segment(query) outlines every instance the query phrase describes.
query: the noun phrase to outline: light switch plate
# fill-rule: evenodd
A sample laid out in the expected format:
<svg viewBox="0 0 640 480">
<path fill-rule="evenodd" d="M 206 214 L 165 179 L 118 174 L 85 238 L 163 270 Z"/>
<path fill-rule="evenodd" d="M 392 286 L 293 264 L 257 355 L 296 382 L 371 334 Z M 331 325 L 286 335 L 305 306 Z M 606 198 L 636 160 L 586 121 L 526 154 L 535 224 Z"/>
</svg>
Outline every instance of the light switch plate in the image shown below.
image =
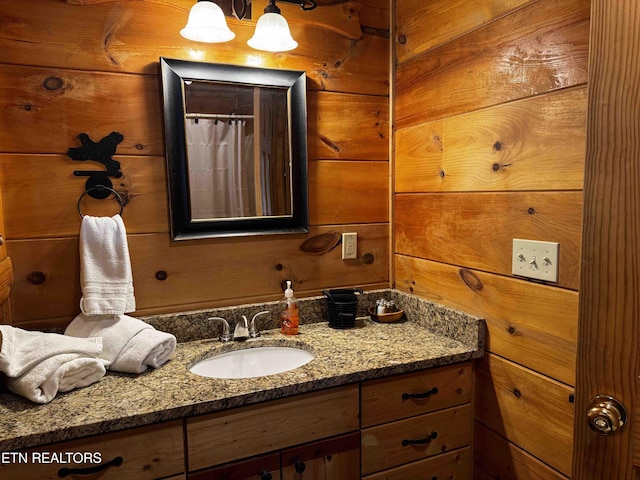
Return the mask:
<svg viewBox="0 0 640 480">
<path fill-rule="evenodd" d="M 342 233 L 342 259 L 357 259 L 357 233 Z"/>
<path fill-rule="evenodd" d="M 512 258 L 512 274 L 524 277 L 558 283 L 559 243 L 518 239 L 513 239 Z"/>
</svg>

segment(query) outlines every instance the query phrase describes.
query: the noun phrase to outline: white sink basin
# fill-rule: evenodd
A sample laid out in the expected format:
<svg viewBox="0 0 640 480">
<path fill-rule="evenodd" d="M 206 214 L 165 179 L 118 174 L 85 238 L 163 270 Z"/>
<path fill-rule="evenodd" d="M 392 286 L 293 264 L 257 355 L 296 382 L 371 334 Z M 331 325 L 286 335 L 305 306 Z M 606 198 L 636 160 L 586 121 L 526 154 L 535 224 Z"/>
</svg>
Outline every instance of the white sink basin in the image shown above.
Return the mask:
<svg viewBox="0 0 640 480">
<path fill-rule="evenodd" d="M 271 375 L 295 369 L 311 361 L 314 357 L 313 353 L 299 348 L 279 346 L 263 346 L 259 347 L 242 349 L 216 355 L 205 359 L 192 366 L 189 371 L 204 377 L 233 379 L 258 377 Z"/>
</svg>

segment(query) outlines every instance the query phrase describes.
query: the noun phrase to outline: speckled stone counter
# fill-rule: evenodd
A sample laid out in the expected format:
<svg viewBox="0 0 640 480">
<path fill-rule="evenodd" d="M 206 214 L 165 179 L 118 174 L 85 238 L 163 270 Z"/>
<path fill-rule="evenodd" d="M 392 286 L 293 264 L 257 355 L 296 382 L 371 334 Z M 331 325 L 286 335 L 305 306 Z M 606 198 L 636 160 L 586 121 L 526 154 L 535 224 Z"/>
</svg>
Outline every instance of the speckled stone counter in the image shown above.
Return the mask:
<svg viewBox="0 0 640 480">
<path fill-rule="evenodd" d="M 322 311 L 322 298 L 305 299 L 306 314 L 317 308 L 314 318 L 322 320 L 301 326 L 299 335 L 292 337 L 282 336 L 278 330 L 263 330 L 261 337 L 243 342 L 221 343 L 217 341 L 218 327 L 205 319 L 220 311 L 150 317 L 146 320 L 157 328 L 177 334 L 180 341 L 171 360 L 161 367 L 139 375 L 108 373 L 101 381 L 88 387 L 59 395 L 50 404 L 38 405 L 10 393 L 0 393 L 0 451 L 8 451 L 222 410 L 365 380 L 464 361 L 482 356 L 484 345 L 484 323 L 481 319 L 394 291 L 369 292 L 362 296 L 359 308 L 364 310 L 382 296 L 393 299 L 405 311 L 407 319 L 391 324 L 374 322 L 364 316 L 358 319 L 354 328 L 341 330 L 329 328 Z M 199 360 L 232 349 L 257 347 L 261 345 L 292 345 L 312 351 L 315 355 L 314 360 L 294 370 L 264 377 L 244 379 L 212 379 L 190 373 L 189 368 Z M 254 314 L 271 304 L 238 307 Z M 181 332 L 181 322 L 187 327 L 188 332 Z"/>
</svg>

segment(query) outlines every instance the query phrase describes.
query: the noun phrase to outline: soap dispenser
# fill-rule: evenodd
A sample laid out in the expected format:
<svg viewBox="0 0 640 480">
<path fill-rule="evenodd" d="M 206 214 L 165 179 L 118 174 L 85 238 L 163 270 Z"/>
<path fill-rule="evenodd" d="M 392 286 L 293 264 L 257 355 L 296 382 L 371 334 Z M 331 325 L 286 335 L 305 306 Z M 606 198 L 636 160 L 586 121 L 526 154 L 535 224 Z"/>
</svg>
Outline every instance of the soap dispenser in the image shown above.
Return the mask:
<svg viewBox="0 0 640 480">
<path fill-rule="evenodd" d="M 291 281 L 286 281 L 287 286 L 284 299 L 280 303 L 281 333 L 287 335 L 298 335 L 299 319 L 298 303 L 294 295 L 293 289 L 291 287 Z"/>
</svg>

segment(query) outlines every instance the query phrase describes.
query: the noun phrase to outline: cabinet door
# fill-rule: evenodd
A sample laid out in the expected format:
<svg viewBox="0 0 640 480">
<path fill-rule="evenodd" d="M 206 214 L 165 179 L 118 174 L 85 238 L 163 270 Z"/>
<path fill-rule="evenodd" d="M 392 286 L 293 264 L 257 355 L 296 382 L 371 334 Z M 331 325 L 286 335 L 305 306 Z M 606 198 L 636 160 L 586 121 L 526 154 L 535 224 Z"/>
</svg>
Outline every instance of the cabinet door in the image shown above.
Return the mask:
<svg viewBox="0 0 640 480">
<path fill-rule="evenodd" d="M 35 448 L 15 453 L 11 463 L 0 463 L 0 479 L 41 480 L 61 479 L 66 480 L 94 479 L 107 480 L 150 480 L 172 476 L 184 472 L 183 431 L 181 420 L 146 427 L 142 427 Z"/>
<path fill-rule="evenodd" d="M 194 473 L 188 474 L 188 480 L 281 480 L 280 471 L 280 453 L 274 453 L 221 466 Z"/>
<path fill-rule="evenodd" d="M 358 432 L 349 434 L 292 448 L 282 452 L 282 480 L 351 480 L 359 478 L 360 472 L 360 436 Z"/>
</svg>

